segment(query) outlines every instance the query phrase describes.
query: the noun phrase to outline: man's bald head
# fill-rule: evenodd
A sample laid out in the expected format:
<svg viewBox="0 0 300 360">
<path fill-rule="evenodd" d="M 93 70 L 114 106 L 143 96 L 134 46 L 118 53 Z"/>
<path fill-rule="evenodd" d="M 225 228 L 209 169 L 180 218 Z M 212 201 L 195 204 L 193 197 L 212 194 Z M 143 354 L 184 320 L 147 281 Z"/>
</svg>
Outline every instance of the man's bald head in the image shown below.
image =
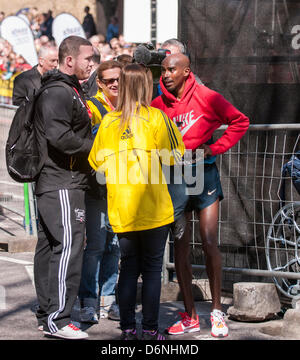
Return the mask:
<svg viewBox="0 0 300 360">
<path fill-rule="evenodd" d="M 163 65 L 169 66 L 170 62 L 172 64 L 176 64 L 177 66 L 190 68 L 190 62 L 189 57 L 181 53 L 177 53 L 175 54 L 168 55 L 163 61 L 162 64 Z"/>
<path fill-rule="evenodd" d="M 163 83 L 166 89 L 175 96 L 179 98 L 182 96 L 184 89 L 186 80 L 188 79 L 190 72 L 190 60 L 186 55 L 179 53 L 176 54 L 173 54 L 168 56 L 163 60 L 162 65 L 162 71 L 161 69 L 162 79 Z"/>
</svg>

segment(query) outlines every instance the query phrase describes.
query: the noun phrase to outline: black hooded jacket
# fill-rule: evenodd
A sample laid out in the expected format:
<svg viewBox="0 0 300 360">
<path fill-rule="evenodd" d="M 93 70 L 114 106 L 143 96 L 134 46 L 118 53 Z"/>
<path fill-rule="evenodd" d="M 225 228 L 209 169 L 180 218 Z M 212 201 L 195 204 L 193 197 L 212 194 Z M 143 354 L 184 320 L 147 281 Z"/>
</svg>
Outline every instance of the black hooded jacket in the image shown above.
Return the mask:
<svg viewBox="0 0 300 360">
<path fill-rule="evenodd" d="M 47 192 L 62 189 L 87 189 L 88 179 L 91 169 L 87 159 L 93 143 L 91 132 L 91 124 L 88 112 L 85 106 L 83 92 L 76 76 L 69 76 L 57 70 L 53 70 L 45 74 L 42 79 L 42 87 L 53 86 L 44 90 L 37 100 L 35 111 L 35 121 L 36 139 L 44 165 L 36 182 L 36 187 L 35 191 L 37 195 Z"/>
</svg>

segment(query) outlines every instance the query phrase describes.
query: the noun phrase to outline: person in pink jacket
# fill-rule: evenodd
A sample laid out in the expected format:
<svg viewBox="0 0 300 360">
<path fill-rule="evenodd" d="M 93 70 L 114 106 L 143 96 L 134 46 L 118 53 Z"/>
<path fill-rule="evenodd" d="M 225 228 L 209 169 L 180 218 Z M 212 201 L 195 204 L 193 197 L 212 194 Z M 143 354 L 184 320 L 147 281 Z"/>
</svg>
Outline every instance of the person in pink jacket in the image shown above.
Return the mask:
<svg viewBox="0 0 300 360">
<path fill-rule="evenodd" d="M 224 319 L 225 315 L 222 311 L 221 300 L 221 273 L 222 269 L 221 256 L 217 242 L 219 203 L 223 198 L 223 194 L 217 167 L 215 163 L 216 155 L 224 153 L 232 147 L 243 137 L 249 126 L 249 119 L 230 103 L 220 94 L 203 85 L 198 84 L 194 75 L 191 71 L 189 58 L 183 54 L 172 54 L 163 59 L 160 83 L 162 95 L 152 101 L 151 106 L 159 108 L 167 114 L 177 125 L 182 135 L 187 150 L 193 150 L 202 149 L 204 154 L 204 185 L 202 193 L 197 195 L 189 195 L 189 200 L 185 212 L 185 221 L 178 225 L 181 230 L 173 233 L 174 241 L 174 253 L 176 274 L 185 305 L 185 313 L 180 313 L 181 319 L 165 330 L 170 334 L 180 334 L 191 332 L 200 331 L 200 325 L 193 298 L 192 289 L 192 270 L 189 257 L 190 253 L 189 243 L 191 238 L 190 230 L 186 223 L 191 219 L 192 211 L 196 212 L 199 218 L 199 229 L 206 260 L 206 268 L 212 296 L 211 327 L 211 335 L 217 337 L 224 337 L 228 335 L 228 328 Z M 212 136 L 215 130 L 224 124 L 229 126 L 218 141 L 213 142 Z M 191 164 L 193 176 L 197 176 L 195 164 Z"/>
</svg>

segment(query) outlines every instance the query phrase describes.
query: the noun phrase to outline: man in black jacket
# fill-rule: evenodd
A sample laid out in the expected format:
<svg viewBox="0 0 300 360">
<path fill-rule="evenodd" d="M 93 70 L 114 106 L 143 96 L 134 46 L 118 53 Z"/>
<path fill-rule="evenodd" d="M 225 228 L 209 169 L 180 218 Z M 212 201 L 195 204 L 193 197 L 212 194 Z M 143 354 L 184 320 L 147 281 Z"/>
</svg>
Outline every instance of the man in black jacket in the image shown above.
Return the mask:
<svg viewBox="0 0 300 360">
<path fill-rule="evenodd" d="M 94 46 L 93 45 L 94 54 L 93 59 L 94 65 L 90 75 L 89 79 L 83 82 L 81 82 L 81 86 L 85 96 L 85 99 L 88 100 L 93 96 L 95 96 L 98 90 L 98 87 L 96 79 L 97 79 L 97 71 L 96 71 L 98 67 L 101 62 L 101 55 L 99 49 Z"/>
<path fill-rule="evenodd" d="M 31 69 L 27 71 L 23 72 L 17 76 L 14 81 L 13 94 L 13 105 L 19 106 L 27 98 L 29 98 L 40 88 L 42 75 L 48 71 L 57 68 L 58 62 L 58 51 L 57 47 L 53 46 L 45 46 L 40 49 L 38 56 L 38 64 Z"/>
<path fill-rule="evenodd" d="M 48 72 L 42 79 L 42 86 L 47 87 L 37 100 L 35 115 L 36 140 L 44 163 L 36 183 L 36 193 L 39 218 L 38 241 L 34 261 L 34 269 L 35 283 L 39 307 L 37 312 L 38 324 L 43 325 L 44 335 L 72 339 L 82 339 L 89 335 L 73 325 L 70 319 L 71 310 L 76 299 L 80 282 L 85 230 L 85 215 L 84 194 L 87 187 L 90 168 L 87 159 L 92 145 L 91 128 L 89 115 L 79 81 L 89 77 L 93 64 L 93 49 L 91 43 L 86 39 L 76 36 L 71 36 L 63 40 L 59 48 L 59 69 Z"/>
</svg>

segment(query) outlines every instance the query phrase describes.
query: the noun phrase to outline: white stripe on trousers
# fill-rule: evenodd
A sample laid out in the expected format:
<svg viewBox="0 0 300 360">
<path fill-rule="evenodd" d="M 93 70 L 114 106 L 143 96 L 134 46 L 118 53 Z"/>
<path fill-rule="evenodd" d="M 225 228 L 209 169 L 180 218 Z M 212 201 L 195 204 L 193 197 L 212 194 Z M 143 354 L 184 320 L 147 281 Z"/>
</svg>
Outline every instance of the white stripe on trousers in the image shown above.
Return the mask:
<svg viewBox="0 0 300 360">
<path fill-rule="evenodd" d="M 59 330 L 53 320 L 63 311 L 65 307 L 66 297 L 66 277 L 68 265 L 71 253 L 72 237 L 72 233 L 70 208 L 69 195 L 68 190 L 59 190 L 59 194 L 62 214 L 62 223 L 64 230 L 62 249 L 62 252 L 59 265 L 58 280 L 59 309 L 49 315 L 48 320 L 48 326 L 51 333 L 55 333 Z"/>
</svg>

